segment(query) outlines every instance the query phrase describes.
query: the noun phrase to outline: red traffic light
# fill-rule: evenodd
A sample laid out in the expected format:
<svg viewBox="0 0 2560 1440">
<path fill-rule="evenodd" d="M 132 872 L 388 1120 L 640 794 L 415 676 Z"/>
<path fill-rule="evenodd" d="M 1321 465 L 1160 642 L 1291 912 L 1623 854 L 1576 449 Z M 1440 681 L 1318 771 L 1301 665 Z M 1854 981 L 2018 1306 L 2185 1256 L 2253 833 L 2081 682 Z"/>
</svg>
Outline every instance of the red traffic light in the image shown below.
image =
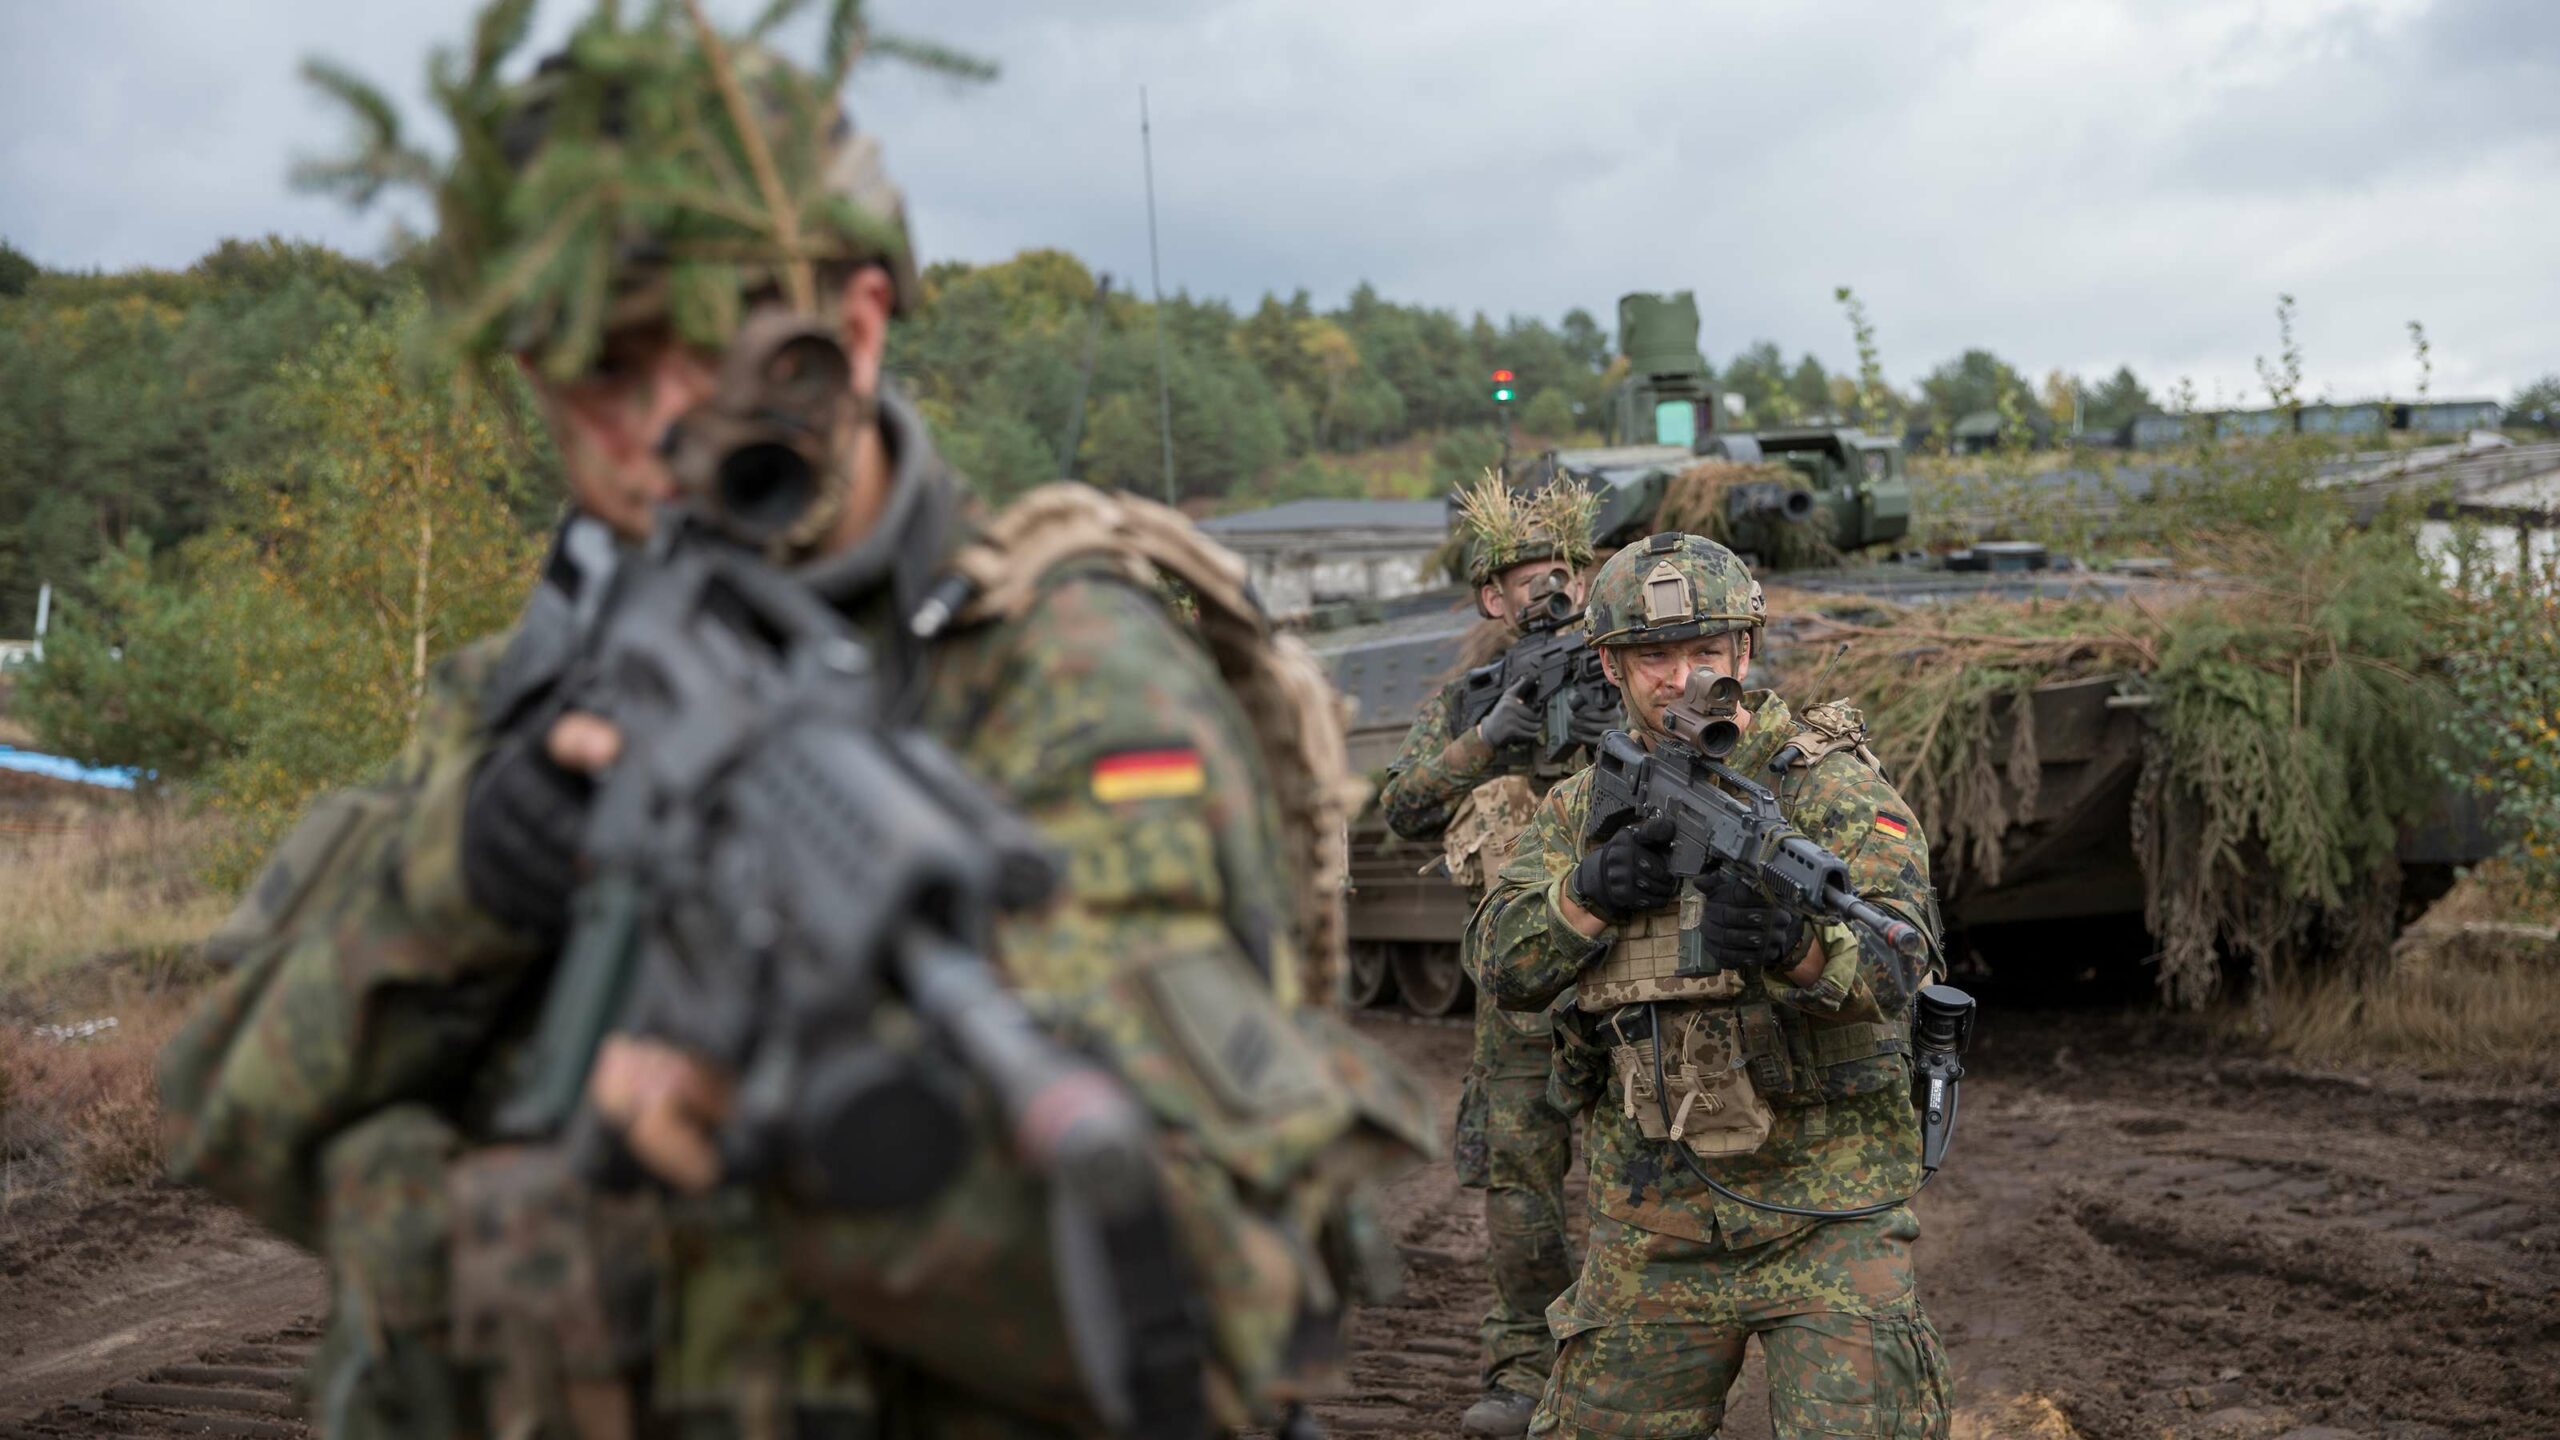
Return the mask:
<svg viewBox="0 0 2560 1440">
<path fill-rule="evenodd" d="M 1491 379 L 1497 383 L 1507 384 L 1514 380 L 1514 372 L 1508 369 L 1496 369 L 1492 374 Z"/>
</svg>

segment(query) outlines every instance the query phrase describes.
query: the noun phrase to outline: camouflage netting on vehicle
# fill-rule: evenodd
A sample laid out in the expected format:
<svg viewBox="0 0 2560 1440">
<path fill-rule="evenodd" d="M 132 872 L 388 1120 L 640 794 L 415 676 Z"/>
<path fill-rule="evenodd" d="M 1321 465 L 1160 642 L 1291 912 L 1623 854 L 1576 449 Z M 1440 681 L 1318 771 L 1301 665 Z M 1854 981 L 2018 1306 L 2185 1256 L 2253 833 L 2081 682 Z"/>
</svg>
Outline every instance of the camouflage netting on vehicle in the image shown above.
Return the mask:
<svg viewBox="0 0 2560 1440">
<path fill-rule="evenodd" d="M 1777 483 L 1791 489 L 1805 489 L 1803 478 L 1788 466 L 1772 462 L 1750 463 L 1710 458 L 1691 466 L 1669 481 L 1653 520 L 1654 531 L 1676 530 L 1703 535 L 1731 549 L 1754 551 L 1761 569 L 1794 570 L 1838 564 L 1840 556 L 1830 533 L 1828 513 L 1819 507 L 1805 522 L 1758 527 L 1774 538 L 1774 545 L 1762 545 L 1757 537 L 1741 537 L 1729 517 L 1727 496 L 1735 486 L 1753 483 Z"/>
<path fill-rule="evenodd" d="M 1772 596 L 1772 616 L 1795 615 L 1799 643 L 1831 658 L 1816 687 L 1864 708 L 1881 758 L 1939 847 L 1942 887 L 1997 882 L 2003 832 L 2034 808 L 2039 772 L 2033 725 L 2004 723 L 2031 690 L 2053 682 L 2119 675 L 2124 693 L 2146 696 L 2147 750 L 2133 810 L 2134 846 L 2145 880 L 2147 925 L 2161 943 L 2160 988 L 2170 1005 L 2198 1007 L 2217 991 L 2222 948 L 2250 957 L 2266 975 L 2303 962 L 2313 942 L 2360 971 L 2384 966 L 2398 899 L 2397 835 L 2427 813 L 2441 792 L 2435 762 L 2449 703 L 2433 641 L 2453 603 L 2404 534 L 2317 526 L 2287 536 L 2227 535 L 2215 543 L 2220 575 L 2167 598 L 1969 601 L 1945 607 L 1903 608 L 1795 595 Z"/>
</svg>

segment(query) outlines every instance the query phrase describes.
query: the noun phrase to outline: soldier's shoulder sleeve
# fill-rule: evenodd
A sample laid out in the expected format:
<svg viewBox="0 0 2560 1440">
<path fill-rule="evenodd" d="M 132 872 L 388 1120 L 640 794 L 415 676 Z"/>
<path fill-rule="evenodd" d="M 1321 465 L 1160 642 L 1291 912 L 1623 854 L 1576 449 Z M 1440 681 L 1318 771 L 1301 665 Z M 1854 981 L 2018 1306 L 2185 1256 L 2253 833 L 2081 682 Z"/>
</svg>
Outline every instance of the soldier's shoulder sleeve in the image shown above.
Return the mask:
<svg viewBox="0 0 2560 1440">
<path fill-rule="evenodd" d="M 1459 734 L 1455 727 L 1457 683 L 1452 681 L 1426 701 L 1388 770 L 1388 777 L 1379 795 L 1380 808 L 1391 829 L 1404 838 L 1418 840 L 1434 839 L 1447 828 L 1459 803 L 1496 771 L 1495 754 L 1472 730 Z"/>
<path fill-rule="evenodd" d="M 1836 751 L 1787 783 L 1789 817 L 1802 831 L 1850 864 L 1852 887 L 1868 898 L 1918 899 L 1927 893 L 1930 883 L 1927 841 L 1912 811 L 1889 780 L 1850 751 Z"/>
<path fill-rule="evenodd" d="M 1480 982 L 1503 1008 L 1532 1009 L 1551 1003 L 1614 938 L 1608 930 L 1596 939 L 1583 936 L 1567 922 L 1559 906 L 1562 891 L 1581 856 L 1589 803 L 1590 772 L 1587 768 L 1550 789 L 1539 801 L 1510 859 L 1497 876 L 1470 923 Z"/>
<path fill-rule="evenodd" d="M 1029 612 L 967 638 L 976 653 L 943 670 L 942 685 L 984 693 L 938 696 L 940 706 L 964 705 L 970 714 L 957 741 L 971 767 L 998 786 L 1057 850 L 1066 870 L 1058 899 L 1040 914 L 1006 923 L 1000 937 L 1008 970 L 1032 994 L 1093 992 L 1123 969 L 1171 950 L 1212 950 L 1266 963 L 1252 948 L 1287 944 L 1286 862 L 1249 725 L 1201 644 L 1176 623 L 1159 598 L 1123 580 L 1073 573 L 1050 585 Z"/>
<path fill-rule="evenodd" d="M 1799 829 L 1847 863 L 1852 890 L 1921 929 L 1927 947 L 1920 968 L 1935 968 L 1943 936 L 1930 877 L 1928 842 L 1912 810 L 1887 779 L 1851 750 L 1827 755 L 1787 783 L 1786 813 Z M 1859 942 L 1854 984 L 1834 974 L 1813 991 L 1785 997 L 1827 1012 L 1871 1002 L 1895 1013 L 1913 978 L 1911 968 L 1871 938 Z"/>
<path fill-rule="evenodd" d="M 1303 1278 L 1322 1247 L 1270 1248 L 1233 1197 L 1290 1196 L 1277 1210 L 1309 1217 L 1327 1212 L 1326 1188 L 1431 1153 L 1427 1094 L 1403 1068 L 1312 1007 L 1293 1008 L 1258 969 L 1248 930 L 1258 907 L 1271 934 L 1284 931 L 1276 818 L 1247 722 L 1201 643 L 1148 591 L 1105 576 L 1073 576 L 1049 586 L 1032 611 L 954 639 L 925 711 L 930 726 L 955 717 L 962 758 L 997 785 L 1062 854 L 1066 883 L 1045 909 L 998 925 L 998 959 L 1037 1014 L 1114 1068 L 1180 1144 L 1166 1177 L 1221 1348 L 1244 1374 L 1273 1374 Z"/>
<path fill-rule="evenodd" d="M 530 952 L 486 920 L 420 910 L 401 879 L 419 858 L 418 831 L 473 728 L 478 688 L 502 647 L 494 642 L 456 656 L 434 671 L 414 736 L 376 785 L 323 798 L 304 819 L 258 879 L 225 929 L 235 946 L 232 967 L 166 1047 L 159 1062 L 171 1172 L 204 1185 L 293 1239 L 312 1239 L 319 1200 L 312 1159 L 335 1131 L 379 1106 L 405 1099 L 442 1098 L 507 1018 L 506 1000 Z"/>
</svg>

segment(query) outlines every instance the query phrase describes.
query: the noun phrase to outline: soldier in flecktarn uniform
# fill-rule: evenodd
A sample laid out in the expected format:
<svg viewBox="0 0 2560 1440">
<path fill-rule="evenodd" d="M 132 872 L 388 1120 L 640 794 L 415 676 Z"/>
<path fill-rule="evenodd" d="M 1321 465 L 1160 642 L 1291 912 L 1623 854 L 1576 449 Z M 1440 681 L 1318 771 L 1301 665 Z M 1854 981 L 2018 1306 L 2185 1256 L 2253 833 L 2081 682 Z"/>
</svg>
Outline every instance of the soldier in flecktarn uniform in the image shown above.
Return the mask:
<svg viewBox="0 0 2560 1440">
<path fill-rule="evenodd" d="M 463 51 L 438 56 L 433 87 L 458 138 L 449 166 L 402 147 L 389 102 L 338 71 L 318 71 L 373 126 L 372 148 L 334 173 L 362 194 L 408 179 L 434 190 L 440 231 L 421 254 L 437 345 L 472 374 L 520 366 L 552 432 L 576 509 L 515 633 L 447 656 L 430 681 L 410 744 L 377 784 L 324 799 L 285 842 L 219 938 L 229 970 L 161 1060 L 171 1166 L 327 1260 L 332 1308 L 310 1387 L 318 1428 L 336 1437 L 1032 1437 L 1305 1431 L 1304 1402 L 1340 1385 L 1339 1325 L 1350 1302 L 1393 1287 L 1396 1257 L 1365 1198 L 1388 1173 L 1437 1149 L 1421 1091 L 1325 1007 L 1340 945 L 1341 823 L 1354 804 L 1336 701 L 1310 656 L 1260 617 L 1240 563 L 1163 506 L 1061 485 L 984 516 L 881 368 L 891 318 L 923 301 L 897 191 L 836 97 L 861 50 L 948 61 L 940 47 L 870 37 L 842 4 L 816 70 L 710 26 L 695 5 L 602 5 L 539 67 L 509 66 L 534 7 L 497 0 Z M 982 932 L 1003 1005 L 1083 1082 L 1053 1121 L 1117 1096 L 1144 1157 L 1112 1178 L 1156 1203 L 1097 1230 L 1050 1204 L 1063 1186 L 1028 1164 L 1043 1115 L 990 1124 L 998 1101 L 912 988 L 872 998 L 839 1031 L 795 1031 L 804 1047 L 963 1077 L 955 1133 L 906 1136 L 959 1157 L 929 1197 L 856 1212 L 814 1201 L 789 1167 L 731 1171 L 727 1129 L 756 1079 L 656 1032 L 607 1031 L 570 1094 L 622 1163 L 500 1121 L 545 1052 L 563 945 L 592 921 L 591 824 L 633 730 L 575 706 L 573 655 L 608 570 L 657 556 L 690 447 L 773 417 L 721 409 L 748 334 L 799 334 L 770 383 L 836 419 L 788 440 L 821 457 L 805 507 L 752 558 L 761 587 L 842 624 L 825 664 L 864 657 L 884 699 L 875 734 L 944 756 L 1032 834 L 1055 875 L 1044 902 L 944 920 Z M 678 935 L 708 979 L 778 943 L 766 924 Z M 856 845 L 795 862 L 839 865 L 852 894 L 877 856 Z M 790 1157 L 851 1172 L 903 1164 L 901 1153 Z M 1078 1308 L 1097 1271 L 1116 1281 L 1117 1311 Z M 1113 1419 L 1094 1376 L 1127 1378 Z"/>
<path fill-rule="evenodd" d="M 1570 1437 L 1714 1436 L 1753 1335 L 1766 1353 L 1776 1435 L 1942 1437 L 1948 1428 L 1948 1365 L 1940 1340 L 1918 1301 L 1910 1248 L 1919 1228 L 1904 1201 L 1920 1179 L 1920 1135 L 1912 1101 L 1908 977 L 1897 957 L 1840 925 L 1807 923 L 1725 867 L 1686 882 L 1666 864 L 1662 820 L 1627 826 L 1587 844 L 1593 772 L 1586 770 L 1549 791 L 1473 923 L 1480 978 L 1501 1004 L 1532 1009 L 1574 995 L 1559 1024 L 1558 1073 L 1606 1071 L 1588 1126 L 1590 1237 L 1581 1274 L 1548 1311 L 1561 1349 L 1530 1433 Z M 1794 712 L 1773 692 L 1746 693 L 1730 769 L 1773 786 L 1785 819 L 1846 863 L 1855 894 L 1920 931 L 1934 955 L 1939 929 L 1924 837 L 1867 750 L 1863 721 L 1839 701 Z M 1763 630 L 1763 592 L 1734 554 L 1701 537 L 1666 533 L 1618 552 L 1592 580 L 1589 621 L 1638 743 L 1653 749 L 1694 671 L 1746 679 Z"/>
<path fill-rule="evenodd" d="M 1481 1327 L 1484 1395 L 1462 1418 L 1463 1432 L 1474 1437 L 1522 1434 L 1554 1360 L 1545 1307 L 1572 1277 L 1564 1221 L 1563 1181 L 1571 1161 L 1571 1120 L 1548 1096 L 1552 1022 L 1548 1010 L 1501 1011 L 1479 984 L 1472 1060 L 1461 1094 L 1454 1149 L 1461 1184 L 1483 1191 L 1493 1301 Z M 1409 840 L 1442 840 L 1451 879 L 1481 898 L 1548 786 L 1587 760 L 1588 745 L 1616 721 L 1617 709 L 1600 695 L 1570 696 L 1573 749 L 1560 765 L 1531 752 L 1542 724 L 1541 698 L 1516 683 L 1473 726 L 1460 725 L 1466 685 L 1462 676 L 1428 699 L 1391 766 L 1379 802 L 1392 829 Z M 1460 495 L 1466 562 L 1481 612 L 1516 641 L 1524 619 L 1542 606 L 1579 610 L 1583 571 L 1592 561 L 1589 497 L 1567 481 L 1524 497 L 1490 474 Z"/>
</svg>

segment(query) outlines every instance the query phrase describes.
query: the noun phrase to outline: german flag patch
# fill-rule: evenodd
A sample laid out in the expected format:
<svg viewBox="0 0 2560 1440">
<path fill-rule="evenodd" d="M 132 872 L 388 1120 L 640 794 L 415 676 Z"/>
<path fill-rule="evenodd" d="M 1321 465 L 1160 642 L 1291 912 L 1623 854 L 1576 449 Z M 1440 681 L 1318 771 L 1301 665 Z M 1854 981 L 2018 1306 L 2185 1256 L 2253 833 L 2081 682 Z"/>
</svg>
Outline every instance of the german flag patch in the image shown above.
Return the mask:
<svg viewBox="0 0 2560 1440">
<path fill-rule="evenodd" d="M 1205 777 L 1200 754 L 1192 747 L 1171 747 L 1119 753 L 1103 757 L 1094 764 L 1091 774 L 1091 793 L 1097 801 L 1108 804 L 1157 799 L 1181 798 L 1199 794 L 1205 789 Z"/>
<path fill-rule="evenodd" d="M 1898 816 L 1883 812 L 1877 812 L 1874 823 L 1874 830 L 1896 840 L 1907 839 L 1910 829 L 1909 822 Z"/>
</svg>

